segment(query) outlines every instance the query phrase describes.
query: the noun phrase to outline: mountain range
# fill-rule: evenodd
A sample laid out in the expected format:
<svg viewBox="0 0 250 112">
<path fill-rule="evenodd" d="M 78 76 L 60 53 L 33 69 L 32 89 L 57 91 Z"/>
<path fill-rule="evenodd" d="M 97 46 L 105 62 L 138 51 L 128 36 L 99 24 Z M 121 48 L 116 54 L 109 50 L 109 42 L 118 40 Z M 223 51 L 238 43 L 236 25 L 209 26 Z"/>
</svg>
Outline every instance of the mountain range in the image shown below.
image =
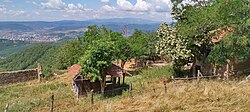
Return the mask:
<svg viewBox="0 0 250 112">
<path fill-rule="evenodd" d="M 43 31 L 58 31 L 75 30 L 83 28 L 86 28 L 87 26 L 94 25 L 94 24 L 99 26 L 102 25 L 106 25 L 107 28 L 116 31 L 121 31 L 123 26 L 128 24 L 129 32 L 135 29 L 139 29 L 143 31 L 155 31 L 157 28 L 162 22 L 158 21 L 147 20 L 143 19 L 131 18 L 114 18 L 112 19 L 98 19 L 82 21 L 69 20 L 55 21 L 50 22 L 42 21 L 1 21 L 0 24 L 0 30 L 7 30 L 25 32 L 29 32 L 36 31 L 34 32 Z"/>
</svg>

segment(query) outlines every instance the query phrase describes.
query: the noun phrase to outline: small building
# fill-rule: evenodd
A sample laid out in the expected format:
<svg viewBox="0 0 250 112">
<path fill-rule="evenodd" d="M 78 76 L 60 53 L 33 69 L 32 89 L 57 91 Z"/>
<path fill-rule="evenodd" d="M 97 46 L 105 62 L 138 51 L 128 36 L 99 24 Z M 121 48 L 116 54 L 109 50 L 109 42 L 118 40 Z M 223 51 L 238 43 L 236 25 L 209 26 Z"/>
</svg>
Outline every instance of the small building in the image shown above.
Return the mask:
<svg viewBox="0 0 250 112">
<path fill-rule="evenodd" d="M 198 70 L 200 70 L 203 75 L 214 75 L 221 76 L 221 78 L 227 78 L 231 75 L 235 75 L 247 72 L 250 72 L 250 57 L 246 60 L 242 62 L 238 62 L 238 60 L 232 59 L 227 59 L 227 63 L 221 66 L 220 69 L 217 69 L 216 64 L 212 63 L 205 63 L 205 58 L 206 60 L 207 56 L 211 50 L 212 49 L 205 49 L 203 53 L 201 53 L 201 57 L 199 57 L 199 59 L 196 58 L 193 63 L 194 65 L 192 69 L 193 69 L 193 76 L 195 77 L 197 73 Z M 225 38 L 229 33 L 234 31 L 233 28 L 229 27 L 223 28 L 225 29 L 220 28 L 210 31 L 208 34 L 213 36 L 214 37 L 209 40 L 212 44 L 217 44 L 221 42 L 223 38 Z"/>
<path fill-rule="evenodd" d="M 103 81 L 98 81 L 98 80 L 94 82 L 91 82 L 91 79 L 87 78 L 86 79 L 82 73 L 81 75 L 81 71 L 82 67 L 80 65 L 76 64 L 75 64 L 70 67 L 69 67 L 67 71 L 69 75 L 69 78 L 71 82 L 72 86 L 72 88 L 77 97 L 82 96 L 80 95 L 85 95 L 93 89 L 95 93 L 96 92 L 100 92 L 101 90 L 101 82 Z M 122 82 L 124 85 L 125 77 L 128 73 L 120 67 L 114 64 L 112 64 L 108 69 L 106 72 L 107 75 L 106 75 L 105 79 L 103 79 L 105 82 L 105 90 L 112 89 L 113 89 L 120 86 L 118 85 L 121 85 L 121 79 L 122 77 Z"/>
</svg>

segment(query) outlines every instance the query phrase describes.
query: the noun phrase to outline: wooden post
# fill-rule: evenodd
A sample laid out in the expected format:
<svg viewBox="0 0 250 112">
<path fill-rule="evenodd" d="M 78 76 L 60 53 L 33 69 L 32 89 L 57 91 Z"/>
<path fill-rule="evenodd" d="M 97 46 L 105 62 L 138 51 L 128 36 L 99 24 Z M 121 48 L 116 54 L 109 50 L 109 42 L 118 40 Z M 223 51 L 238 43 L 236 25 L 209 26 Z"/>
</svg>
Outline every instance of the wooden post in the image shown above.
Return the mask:
<svg viewBox="0 0 250 112">
<path fill-rule="evenodd" d="M 54 106 L 54 94 L 52 94 L 51 99 L 51 105 L 50 112 L 53 112 Z"/>
<path fill-rule="evenodd" d="M 120 79 L 122 78 L 118 77 L 118 85 L 120 85 Z"/>
<path fill-rule="evenodd" d="M 174 84 L 176 88 L 176 81 L 174 77 L 175 76 L 171 76 L 173 81 L 174 81 Z"/>
<path fill-rule="evenodd" d="M 114 84 L 117 85 L 117 77 L 114 77 Z"/>
<path fill-rule="evenodd" d="M 90 92 L 90 101 L 92 106 L 94 103 L 94 98 L 93 100 L 94 93 L 93 95 L 94 90 L 92 89 Z"/>
<path fill-rule="evenodd" d="M 197 81 L 201 80 L 200 79 L 200 70 L 198 70 L 197 77 Z"/>
<path fill-rule="evenodd" d="M 5 108 L 4 112 L 8 112 L 8 106 L 9 108 L 8 102 L 5 107 Z"/>
<path fill-rule="evenodd" d="M 79 99 L 79 94 L 80 90 L 79 92 L 79 87 L 76 87 L 76 96 L 78 101 Z"/>
<path fill-rule="evenodd" d="M 38 81 L 40 82 L 42 78 L 42 73 L 43 75 L 42 70 L 42 66 L 39 62 L 37 69 L 37 71 L 38 75 L 37 73 L 38 77 Z"/>
<path fill-rule="evenodd" d="M 132 99 L 132 82 L 130 80 L 129 89 L 129 95 Z"/>
<path fill-rule="evenodd" d="M 226 69 L 226 80 L 228 80 L 229 76 L 229 64 L 227 62 Z"/>
<path fill-rule="evenodd" d="M 122 84 L 124 85 L 125 81 L 125 73 L 123 73 L 123 80 Z"/>
<path fill-rule="evenodd" d="M 164 78 L 163 84 L 164 82 L 164 87 L 165 93 L 167 93 L 166 80 L 166 75 Z"/>
</svg>

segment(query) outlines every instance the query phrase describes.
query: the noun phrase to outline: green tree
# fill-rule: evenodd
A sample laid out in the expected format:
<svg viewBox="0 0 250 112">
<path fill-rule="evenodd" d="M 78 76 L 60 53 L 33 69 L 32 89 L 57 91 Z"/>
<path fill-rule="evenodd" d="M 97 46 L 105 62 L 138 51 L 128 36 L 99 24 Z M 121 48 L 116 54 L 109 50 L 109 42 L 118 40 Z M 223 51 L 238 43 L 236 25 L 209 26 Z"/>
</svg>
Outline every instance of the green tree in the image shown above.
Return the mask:
<svg viewBox="0 0 250 112">
<path fill-rule="evenodd" d="M 56 65 L 58 69 L 68 69 L 66 68 L 78 62 L 78 58 L 84 53 L 84 49 L 82 44 L 79 38 L 75 39 L 66 43 L 59 48 L 56 58 Z"/>
<path fill-rule="evenodd" d="M 149 51 L 148 42 L 149 38 L 148 40 L 148 36 L 140 30 L 136 29 L 132 35 L 128 38 L 128 42 L 131 44 L 132 50 L 131 48 L 132 52 L 132 54 L 131 52 L 132 57 L 136 59 L 136 61 L 140 59 L 146 60 L 144 59 L 148 58 Z"/>
<path fill-rule="evenodd" d="M 88 46 L 88 50 L 85 51 L 84 55 L 81 56 L 79 60 L 79 64 L 83 67 L 82 74 L 83 72 L 84 76 L 92 79 L 92 81 L 100 80 L 101 82 L 101 89 L 102 93 L 104 92 L 105 84 L 106 71 L 110 66 L 115 58 L 114 53 L 115 55 L 115 51 L 114 42 L 106 40 L 96 40 L 98 41 L 94 41 L 92 46 Z"/>
<path fill-rule="evenodd" d="M 207 60 L 216 64 L 222 64 L 226 63 L 226 60 L 240 60 L 249 57 L 249 23 L 246 21 L 249 21 L 249 16 L 250 12 L 249 1 L 245 0 L 214 0 L 202 1 L 192 0 L 193 5 L 183 4 L 183 0 L 171 0 L 174 4 L 172 11 L 173 16 L 176 21 L 175 28 L 177 34 L 178 34 L 177 38 L 185 47 L 185 49 L 189 50 L 191 55 L 191 62 L 194 62 L 195 58 L 204 57 L 209 53 Z M 211 31 L 215 30 L 219 33 L 224 30 L 229 30 L 227 29 L 232 29 L 233 31 L 228 33 L 227 35 L 223 37 L 222 41 L 215 44 L 210 41 L 217 34 L 210 34 Z M 166 39 L 171 41 L 175 41 L 175 39 Z M 184 61 L 184 64 L 188 64 L 188 61 Z M 159 29 L 164 31 L 164 27 Z M 165 42 L 167 47 L 169 42 Z M 172 47 L 176 47 L 175 43 Z M 207 51 L 211 48 L 211 52 Z M 219 52 L 223 50 L 223 54 Z M 165 36 L 161 36 L 159 33 L 159 36 L 163 37 Z M 219 31 L 218 29 L 223 29 Z M 167 29 L 165 32 L 167 33 Z M 179 62 L 183 63 L 183 61 Z M 179 54 L 182 55 L 182 53 Z"/>
</svg>

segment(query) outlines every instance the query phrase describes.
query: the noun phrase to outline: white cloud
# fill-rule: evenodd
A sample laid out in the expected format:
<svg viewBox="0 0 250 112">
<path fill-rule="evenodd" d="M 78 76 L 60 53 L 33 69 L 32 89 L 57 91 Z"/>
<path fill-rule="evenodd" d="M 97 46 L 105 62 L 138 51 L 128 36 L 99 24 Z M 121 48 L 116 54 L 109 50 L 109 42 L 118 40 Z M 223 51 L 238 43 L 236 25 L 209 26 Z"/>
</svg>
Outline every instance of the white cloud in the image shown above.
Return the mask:
<svg viewBox="0 0 250 112">
<path fill-rule="evenodd" d="M 67 0 L 44 0 L 40 2 L 31 0 L 25 0 L 28 2 L 25 2 L 38 7 L 42 9 L 32 10 L 34 11 L 27 10 L 23 10 L 25 11 L 19 10 L 11 10 L 6 7 L 2 5 L 0 5 L 0 19 L 8 20 L 8 18 L 12 19 L 12 21 L 14 17 L 17 18 L 24 20 L 63 20 L 61 19 L 68 20 L 84 20 L 96 18 L 100 19 L 105 18 L 141 18 L 155 20 L 168 20 L 171 18 L 170 15 L 169 10 L 170 12 L 172 6 L 171 1 L 172 0 L 134 0 L 136 1 L 133 5 L 130 1 L 132 0 L 116 0 L 117 5 L 111 4 L 113 3 L 107 4 L 105 3 L 104 5 L 100 7 L 96 7 L 93 9 L 88 9 L 88 8 L 85 4 L 77 3 L 70 3 L 70 0 L 68 2 L 64 2 Z M 98 1 L 102 1 L 100 0 L 95 0 Z M 106 0 L 107 1 L 111 2 L 109 1 L 111 0 Z"/>
<path fill-rule="evenodd" d="M 157 12 L 169 12 L 171 10 L 172 6 L 172 4 L 171 0 L 155 0 L 153 4 L 152 10 L 153 10 Z"/>
<path fill-rule="evenodd" d="M 105 5 L 100 8 L 103 9 L 105 11 L 116 11 L 117 9 L 115 7 L 107 5 Z"/>
<path fill-rule="evenodd" d="M 6 13 L 6 9 L 4 5 L 0 5 L 0 15 L 2 13 Z"/>
<path fill-rule="evenodd" d="M 81 12 L 85 10 L 83 5 L 79 3 L 78 4 L 74 5 L 76 4 L 68 4 L 66 8 L 65 6 L 65 10 L 68 12 L 76 13 L 77 12 Z"/>
<path fill-rule="evenodd" d="M 67 5 L 61 0 L 48 0 L 48 2 L 43 2 L 41 3 L 41 7 L 49 9 L 62 9 Z"/>
<path fill-rule="evenodd" d="M 12 11 L 13 15 L 18 16 L 26 13 L 24 12 L 26 11 L 21 10 L 19 11 Z"/>
<path fill-rule="evenodd" d="M 125 0 L 117 0 L 117 4 L 121 9 L 126 10 L 133 10 L 133 6 L 134 7 L 129 1 Z"/>
<path fill-rule="evenodd" d="M 86 9 L 83 7 L 85 6 L 79 3 L 77 4 L 70 3 L 68 4 L 66 3 L 62 0 L 49 0 L 46 2 L 37 3 L 35 2 L 36 3 L 33 2 L 34 5 L 39 4 L 37 5 L 44 9 L 52 10 L 56 10 L 65 11 L 69 13 L 75 13 L 82 12 L 86 10 L 92 10 L 90 9 Z"/>
<path fill-rule="evenodd" d="M 100 2 L 109 2 L 109 0 L 100 0 Z"/>
<path fill-rule="evenodd" d="M 3 2 L 12 2 L 12 0 L 3 0 Z"/>
<path fill-rule="evenodd" d="M 6 17 L 6 15 L 17 16 L 25 14 L 26 12 L 22 10 L 11 10 L 7 9 L 4 5 L 0 5 L 0 14 L 4 14 Z"/>
<path fill-rule="evenodd" d="M 150 10 L 150 7 L 153 6 L 149 3 L 142 0 L 137 0 L 137 2 L 134 7 L 134 10 L 139 11 L 146 11 Z"/>
<path fill-rule="evenodd" d="M 149 11 L 164 12 L 169 12 L 172 7 L 172 5 L 171 0 L 146 0 L 148 1 L 144 0 L 137 0 L 135 5 L 131 5 L 133 4 L 127 0 L 117 0 L 117 4 L 118 6 L 121 10 L 134 11 L 140 11 L 138 12 L 143 11 L 141 12 L 145 11 Z"/>
</svg>

